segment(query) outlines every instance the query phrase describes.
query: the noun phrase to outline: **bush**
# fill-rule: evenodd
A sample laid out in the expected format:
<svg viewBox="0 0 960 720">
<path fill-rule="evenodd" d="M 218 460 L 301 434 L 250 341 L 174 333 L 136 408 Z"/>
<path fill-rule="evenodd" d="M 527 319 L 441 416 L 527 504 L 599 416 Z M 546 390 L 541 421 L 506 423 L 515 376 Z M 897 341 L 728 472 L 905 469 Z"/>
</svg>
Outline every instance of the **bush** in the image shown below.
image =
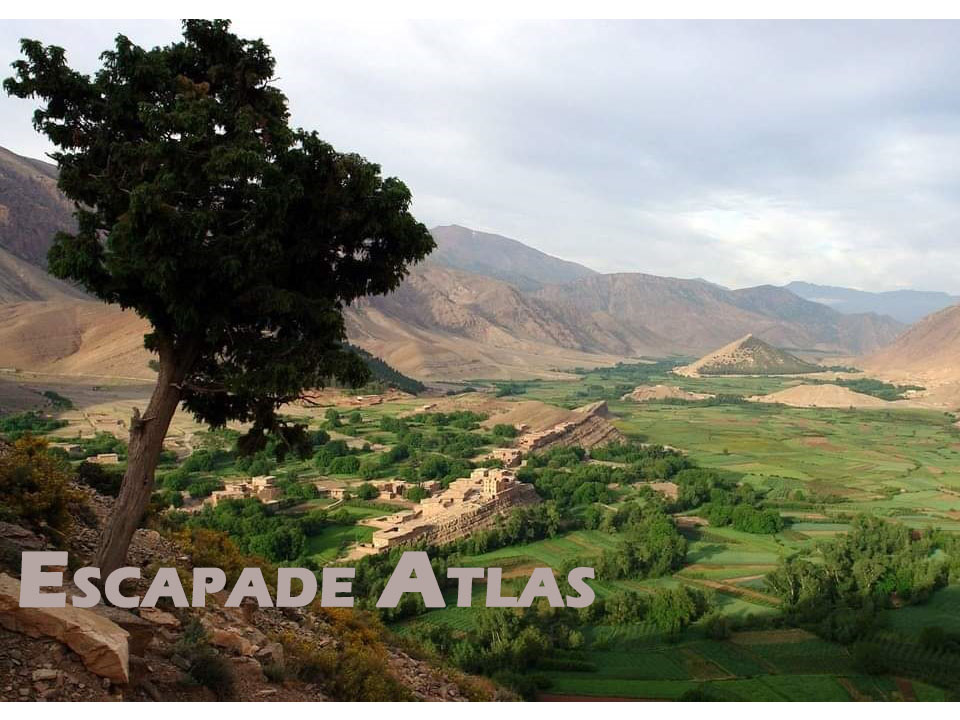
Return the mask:
<svg viewBox="0 0 960 720">
<path fill-rule="evenodd" d="M 48 527 L 55 531 L 54 541 L 61 543 L 66 540 L 73 525 L 72 508 L 81 509 L 83 505 L 83 496 L 70 486 L 71 474 L 66 465 L 49 454 L 45 440 L 26 435 L 0 454 L 0 516 L 15 521 L 22 521 L 42 530 Z"/>
<path fill-rule="evenodd" d="M 219 490 L 223 488 L 223 484 L 216 478 L 201 478 L 191 482 L 187 487 L 187 490 L 193 498 L 205 498 L 212 494 L 215 490 Z"/>
<path fill-rule="evenodd" d="M 210 644 L 203 626 L 197 620 L 192 620 L 186 627 L 183 635 L 175 646 L 175 652 L 185 659 L 188 664 L 187 672 L 192 681 L 211 690 L 220 701 L 232 698 L 234 691 L 234 676 L 230 665 Z"/>
<path fill-rule="evenodd" d="M 118 496 L 123 479 L 123 473 L 117 470 L 111 470 L 100 464 L 84 461 L 77 467 L 77 480 L 82 483 L 92 488 L 98 493 L 114 497 Z"/>
<path fill-rule="evenodd" d="M 376 487 L 369 483 L 364 483 L 356 488 L 356 495 L 359 499 L 366 500 L 372 500 L 379 496 L 379 492 Z"/>
<path fill-rule="evenodd" d="M 430 495 L 424 488 L 417 486 L 408 488 L 405 494 L 406 499 L 412 502 L 419 502 Z"/>
</svg>

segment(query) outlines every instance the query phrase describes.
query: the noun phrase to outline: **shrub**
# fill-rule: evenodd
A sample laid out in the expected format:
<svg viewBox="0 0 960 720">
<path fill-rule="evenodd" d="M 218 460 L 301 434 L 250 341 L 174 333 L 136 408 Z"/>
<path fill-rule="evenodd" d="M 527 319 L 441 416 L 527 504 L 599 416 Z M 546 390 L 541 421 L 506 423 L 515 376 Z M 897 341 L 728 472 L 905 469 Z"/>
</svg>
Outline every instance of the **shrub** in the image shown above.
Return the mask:
<svg viewBox="0 0 960 720">
<path fill-rule="evenodd" d="M 186 627 L 184 633 L 175 646 L 175 652 L 184 658 L 188 664 L 187 672 L 192 681 L 211 690 L 219 700 L 231 699 L 234 692 L 234 676 L 229 663 L 210 645 L 204 627 L 196 620 L 191 620 Z"/>
<path fill-rule="evenodd" d="M 116 470 L 111 470 L 100 464 L 84 461 L 77 467 L 77 480 L 82 483 L 92 488 L 100 494 L 116 497 L 119 493 L 123 478 L 123 473 Z"/>
<path fill-rule="evenodd" d="M 376 487 L 369 483 L 364 483 L 356 488 L 356 495 L 359 499 L 366 500 L 372 500 L 379 496 L 379 492 Z"/>
<path fill-rule="evenodd" d="M 26 435 L 0 454 L 0 516 L 6 516 L 15 521 L 24 521 L 40 529 L 47 527 L 55 531 L 57 543 L 64 541 L 72 528 L 73 522 L 72 507 L 81 508 L 83 504 L 83 496 L 70 486 L 71 475 L 66 465 L 49 454 L 45 440 Z"/>
</svg>

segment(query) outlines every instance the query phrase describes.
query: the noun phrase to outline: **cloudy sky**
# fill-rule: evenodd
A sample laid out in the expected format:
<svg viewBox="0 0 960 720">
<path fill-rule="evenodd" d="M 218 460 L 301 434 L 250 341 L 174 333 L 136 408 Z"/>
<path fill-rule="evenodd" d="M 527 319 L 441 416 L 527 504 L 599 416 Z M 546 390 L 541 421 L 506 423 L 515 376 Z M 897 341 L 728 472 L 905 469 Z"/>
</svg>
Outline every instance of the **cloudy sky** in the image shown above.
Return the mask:
<svg viewBox="0 0 960 720">
<path fill-rule="evenodd" d="M 803 280 L 879 291 L 906 287 L 960 292 L 960 24 L 952 22 L 696 22 L 366 23 L 237 21 L 239 34 L 264 37 L 278 58 L 278 84 L 288 94 L 295 123 L 316 130 L 339 149 L 360 152 L 412 187 L 417 216 L 429 225 L 455 223 L 505 235 L 604 272 L 637 271 L 682 277 L 703 277 L 732 287 Z M 28 36 L 66 47 L 71 64 L 93 71 L 98 53 L 121 31 L 142 45 L 163 44 L 178 36 L 175 22 L 5 22 L 0 25 L 0 58 L 4 65 L 18 57 L 17 38 Z M 30 127 L 31 103 L 0 97 L 0 145 L 37 158 L 49 149 Z"/>
</svg>

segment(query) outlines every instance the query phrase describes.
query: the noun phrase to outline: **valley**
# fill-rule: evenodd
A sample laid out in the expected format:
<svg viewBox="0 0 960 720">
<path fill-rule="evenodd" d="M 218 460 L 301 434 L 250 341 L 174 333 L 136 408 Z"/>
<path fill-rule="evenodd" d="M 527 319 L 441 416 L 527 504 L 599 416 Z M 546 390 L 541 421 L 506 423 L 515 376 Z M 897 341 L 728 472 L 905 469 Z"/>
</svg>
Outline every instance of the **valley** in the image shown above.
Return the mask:
<svg viewBox="0 0 960 720">
<path fill-rule="evenodd" d="M 592 615 L 538 615 L 570 635 L 539 629 L 547 659 L 522 676 L 493 675 L 523 694 L 549 699 L 579 697 L 773 699 L 943 699 L 946 691 L 934 673 L 903 669 L 877 674 L 865 669 L 854 648 L 785 621 L 781 599 L 765 579 L 791 558 L 820 553 L 820 544 L 844 536 L 861 513 L 916 530 L 960 531 L 960 430 L 953 415 L 908 401 L 887 402 L 884 408 L 796 408 L 747 400 L 819 380 L 808 375 L 686 377 L 672 372 L 673 361 L 579 370 L 574 379 L 472 380 L 479 392 L 347 394 L 325 390 L 316 406 L 287 406 L 283 415 L 306 425 L 315 443 L 310 455 L 278 461 L 268 454 L 238 459 L 232 445 L 241 426 L 214 435 L 178 414 L 166 446 L 171 452 L 160 469 L 159 498 L 179 509 L 162 521 L 226 531 L 242 549 L 265 554 L 269 560 L 319 568 L 331 563 L 372 564 L 356 593 L 363 607 L 370 607 L 369 582 L 394 555 L 367 556 L 353 552 L 376 533 L 375 518 L 417 508 L 419 493 L 389 497 L 375 489 L 383 480 L 399 479 L 430 494 L 478 466 L 497 466 L 488 457 L 491 449 L 522 446 L 524 433 L 540 432 L 568 419 L 570 409 L 604 401 L 610 422 L 626 442 L 594 447 L 586 459 L 559 445 L 525 454 L 517 477 L 534 485 L 544 504 L 505 513 L 498 525 L 436 548 L 449 564 L 503 567 L 508 592 L 537 566 L 600 565 L 594 588 L 607 608 Z M 59 444 L 78 437 L 90 443 L 105 431 L 122 439 L 132 405 L 144 399 L 144 386 L 130 381 L 93 386 L 41 376 L 3 379 L 23 390 L 51 389 L 74 404 L 71 410 L 46 410 L 67 424 L 47 434 Z M 446 609 L 429 611 L 408 602 L 383 617 L 402 642 L 419 642 L 444 657 L 461 658 L 457 644 L 483 644 L 491 623 L 505 622 L 490 610 L 457 608 L 451 599 Z M 717 523 L 677 504 L 675 487 L 684 493 L 683 464 L 691 464 L 751 489 L 754 506 L 779 518 L 772 531 L 757 532 Z M 620 552 L 635 508 L 671 508 L 683 551 L 663 570 L 605 571 L 605 555 Z M 275 519 L 251 536 L 230 504 L 204 510 L 204 495 L 247 476 L 275 475 L 282 490 Z M 935 591 L 930 601 L 880 613 L 871 636 L 877 642 L 918 643 L 920 629 L 933 622 L 949 631 L 960 626 L 960 612 L 938 598 L 953 591 L 953 585 Z M 657 384 L 708 397 L 634 399 L 625 391 Z M 612 607 L 629 597 L 675 609 L 644 619 Z M 657 464 L 659 446 L 675 447 L 680 464 Z M 460 659 L 456 667 L 484 675 L 485 662 Z M 274 533 L 293 533 L 279 545 Z"/>
<path fill-rule="evenodd" d="M 801 283 L 728 289 L 704 280 L 593 271 L 505 237 L 453 225 L 432 230 L 438 248 L 389 295 L 362 298 L 345 309 L 346 334 L 373 372 L 366 387 L 317 389 L 279 409 L 283 432 L 249 445 L 250 422 L 211 429 L 179 409 L 166 436 L 145 526 L 189 555 L 217 551 L 271 567 L 356 565 L 357 618 L 391 643 L 454 673 L 483 676 L 525 699 L 940 700 L 954 697 L 960 658 L 960 613 L 953 602 L 960 577 L 960 318 L 944 293 L 873 294 Z M 156 380 L 154 357 L 142 346 L 147 323 L 133 313 L 96 301 L 45 273 L 49 223 L 66 230 L 71 220 L 51 194 L 51 168 L 7 153 L 0 156 L 10 180 L 0 188 L 0 203 L 16 234 L 0 236 L 0 433 L 11 450 L 28 452 L 33 435 L 45 438 L 46 456 L 88 492 L 115 497 L 125 466 L 131 418 L 145 406 Z M 505 593 L 517 594 L 534 567 L 551 566 L 559 578 L 575 566 L 595 567 L 597 602 L 587 608 L 482 609 L 483 583 L 476 583 L 473 608 L 457 607 L 455 585 L 444 582 L 447 608 L 429 610 L 409 595 L 395 608 L 375 608 L 375 599 L 403 549 L 424 548 L 435 566 L 503 567 Z M 42 224 L 29 210 L 48 206 Z M 917 321 L 918 307 L 937 310 Z"/>
</svg>

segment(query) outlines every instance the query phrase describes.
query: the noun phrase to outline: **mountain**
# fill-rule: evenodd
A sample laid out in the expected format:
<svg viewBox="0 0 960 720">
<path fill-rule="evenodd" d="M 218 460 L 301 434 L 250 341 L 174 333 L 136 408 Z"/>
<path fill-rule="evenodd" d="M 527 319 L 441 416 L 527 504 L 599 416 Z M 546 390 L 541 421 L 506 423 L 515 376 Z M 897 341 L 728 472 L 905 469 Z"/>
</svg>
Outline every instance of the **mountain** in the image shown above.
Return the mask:
<svg viewBox="0 0 960 720">
<path fill-rule="evenodd" d="M 960 296 L 953 296 L 943 292 L 901 290 L 875 293 L 840 287 L 819 285 L 795 281 L 783 287 L 806 299 L 823 304 L 843 313 L 865 313 L 872 312 L 889 316 L 903 323 L 910 324 L 930 314 L 949 306 L 960 302 Z"/>
<path fill-rule="evenodd" d="M 57 168 L 52 164 L 17 155 L 0 147 L 0 246 L 15 256 L 41 267 L 45 267 L 47 252 L 57 231 L 74 229 L 73 205 L 60 194 L 56 186 Z"/>
<path fill-rule="evenodd" d="M 8 250 L 0 247 L 0 303 L 4 303 L 39 300 L 70 299 L 89 299 L 84 293 L 70 285 L 52 277 L 41 268 L 18 257 Z"/>
<path fill-rule="evenodd" d="M 925 383 L 936 382 L 960 382 L 960 305 L 954 305 L 932 314 L 916 323 L 889 345 L 861 359 L 857 364 L 864 369 L 886 377 Z"/>
<path fill-rule="evenodd" d="M 413 268 L 407 280 L 391 295 L 361 299 L 345 312 L 350 340 L 404 373 L 422 379 L 515 379 L 562 376 L 556 369 L 612 363 L 624 359 L 641 339 L 606 330 L 570 310 L 566 314 L 502 281 L 425 263 Z M 567 319 L 571 316 L 584 323 L 586 327 Z"/>
<path fill-rule="evenodd" d="M 0 304 L 0 367 L 60 374 L 140 379 L 153 379 L 155 373 L 147 367 L 151 355 L 143 348 L 143 336 L 147 329 L 146 323 L 132 312 L 96 301 L 67 299 L 61 300 Z"/>
<path fill-rule="evenodd" d="M 596 274 L 593 270 L 578 264 L 560 259 L 541 252 L 518 241 L 494 234 L 480 232 L 456 225 L 435 227 L 430 231 L 437 245 L 436 249 L 429 258 L 430 262 L 442 266 L 502 280 L 524 291 L 535 290 L 545 285 L 566 282 Z"/>
<path fill-rule="evenodd" d="M 349 340 L 404 374 L 419 379 L 512 379 L 565 376 L 565 370 L 579 366 L 591 367 L 644 356 L 698 355 L 750 333 L 778 347 L 850 355 L 868 353 L 894 337 L 903 328 L 890 318 L 874 315 L 847 315 L 770 286 L 733 291 L 704 281 L 665 278 L 635 273 L 601 275 L 580 265 L 555 258 L 509 238 L 446 225 L 432 231 L 439 247 L 429 260 L 413 268 L 407 280 L 392 295 L 362 299 L 347 310 Z M 0 224 L 0 366 L 54 372 L 142 378 L 151 376 L 142 346 L 143 322 L 135 316 L 90 300 L 71 287 L 49 277 L 41 267 L 54 232 L 71 227 L 70 205 L 56 191 L 54 166 L 0 150 Z"/>
<path fill-rule="evenodd" d="M 689 375 L 777 375 L 816 372 L 823 369 L 813 364 L 808 363 L 749 334 L 712 352 L 691 364 L 675 370 L 676 374 Z"/>
<path fill-rule="evenodd" d="M 563 313 L 563 308 L 574 308 L 626 336 L 639 336 L 659 344 L 654 349 L 634 347 L 635 354 L 691 354 L 698 355 L 751 333 L 774 345 L 794 350 L 844 354 L 868 352 L 891 340 L 904 328 L 894 319 L 870 314 L 847 316 L 829 308 L 803 299 L 782 288 L 763 286 L 733 291 L 705 282 L 632 273 L 593 276 L 563 285 L 547 286 L 532 295 Z"/>
</svg>

